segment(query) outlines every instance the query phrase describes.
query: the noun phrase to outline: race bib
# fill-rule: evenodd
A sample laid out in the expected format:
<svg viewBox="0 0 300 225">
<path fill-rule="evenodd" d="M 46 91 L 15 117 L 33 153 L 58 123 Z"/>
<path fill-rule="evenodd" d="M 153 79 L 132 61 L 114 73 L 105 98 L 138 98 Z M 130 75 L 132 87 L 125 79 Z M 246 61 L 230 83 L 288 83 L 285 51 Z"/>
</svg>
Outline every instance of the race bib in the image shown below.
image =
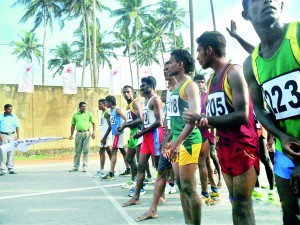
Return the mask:
<svg viewBox="0 0 300 225">
<path fill-rule="evenodd" d="M 279 120 L 289 118 L 295 116 L 300 115 L 300 90 L 299 86 L 300 82 L 300 70 L 283 75 L 282 75 L 264 83 L 262 86 L 262 91 L 266 102 L 278 121 Z"/>
<path fill-rule="evenodd" d="M 133 121 L 132 114 L 130 109 L 129 108 L 126 112 L 126 122 L 130 122 Z"/>
<path fill-rule="evenodd" d="M 110 121 L 112 125 L 116 124 L 115 118 L 112 114 L 110 117 Z"/>
<path fill-rule="evenodd" d="M 225 94 L 222 90 L 222 92 L 217 92 L 210 94 L 208 94 L 208 99 L 206 107 L 206 110 L 207 116 L 220 116 L 228 114 L 228 110 L 226 105 L 226 101 Z"/>
<path fill-rule="evenodd" d="M 168 116 L 173 117 L 179 117 L 180 115 L 179 108 L 179 104 L 178 99 L 179 101 L 179 95 L 171 95 L 170 98 L 168 113 Z"/>
<path fill-rule="evenodd" d="M 148 125 L 149 124 L 149 120 L 148 109 L 143 109 L 143 117 L 144 125 Z"/>
</svg>

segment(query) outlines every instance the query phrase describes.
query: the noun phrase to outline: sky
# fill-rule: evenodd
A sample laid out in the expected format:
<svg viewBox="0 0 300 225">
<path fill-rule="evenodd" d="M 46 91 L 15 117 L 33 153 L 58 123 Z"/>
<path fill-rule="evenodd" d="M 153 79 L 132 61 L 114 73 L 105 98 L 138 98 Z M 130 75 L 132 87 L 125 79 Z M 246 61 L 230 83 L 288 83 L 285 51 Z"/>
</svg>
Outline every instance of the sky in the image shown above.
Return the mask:
<svg viewBox="0 0 300 225">
<path fill-rule="evenodd" d="M 21 71 L 25 67 L 25 62 L 17 61 L 15 56 L 11 54 L 13 48 L 8 45 L 11 41 L 19 41 L 18 35 L 25 31 L 30 31 L 34 20 L 29 20 L 24 24 L 18 23 L 25 12 L 24 6 L 10 7 L 16 0 L 0 0 L 0 13 L 1 17 L 0 24 L 0 67 L 2 71 L 0 74 L 0 84 L 18 84 Z M 259 40 L 250 22 L 244 20 L 241 15 L 242 9 L 242 0 L 214 0 L 214 7 L 216 19 L 217 30 L 225 35 L 227 42 L 227 58 L 232 60 L 233 63 L 242 64 L 248 54 L 240 47 L 237 41 L 230 37 L 226 30 L 230 25 L 230 19 L 236 20 L 238 33 L 250 43 L 257 45 Z M 206 31 L 213 30 L 213 24 L 211 15 L 210 0 L 194 0 L 195 34 L 195 39 Z M 54 22 L 54 28 L 52 33 L 49 29 L 46 42 L 48 50 L 54 48 L 62 42 L 65 41 L 70 44 L 74 39 L 73 32 L 79 25 L 79 20 L 75 21 L 67 21 L 64 29 L 60 30 L 56 22 Z M 283 14 L 283 20 L 288 21 L 295 20 L 300 21 L 299 10 L 299 0 L 286 0 Z M 128 84 L 130 77 L 128 62 L 128 58 L 119 57 L 118 60 L 112 60 L 113 70 L 121 66 L 122 85 Z M 110 17 L 108 13 L 98 14 L 101 25 L 101 31 L 105 30 L 112 31 L 115 19 Z M 158 85 L 157 89 L 165 89 L 162 73 L 162 65 L 153 65 L 151 68 L 152 75 L 158 80 Z M 53 71 L 46 70 L 45 85 L 52 86 L 62 86 L 62 76 L 52 77 Z M 100 87 L 110 87 L 109 77 L 111 72 L 107 66 L 100 70 Z M 41 85 L 41 65 L 34 61 L 35 81 L 35 85 Z M 185 47 L 190 47 L 190 38 L 188 26 L 183 26 L 179 31 L 183 34 Z M 119 8 L 118 0 L 103 0 L 103 4 L 107 5 L 113 10 Z M 179 7 L 188 11 L 188 0 L 178 0 Z M 43 29 L 41 27 L 36 30 L 36 36 L 42 43 L 42 37 Z M 81 70 L 77 68 L 77 86 L 80 86 L 81 80 Z M 157 2 L 157 0 L 144 0 L 144 5 L 152 4 Z M 85 86 L 90 86 L 90 76 L 86 74 Z M 185 23 L 189 25 L 189 12 L 184 19 Z M 55 57 L 47 53 L 46 66 L 48 60 Z M 116 54 L 121 54 L 122 50 L 116 50 Z M 134 86 L 137 87 L 136 77 Z M 142 75 L 145 69 L 141 68 Z M 170 56 L 167 52 L 166 58 Z M 197 69 L 200 68 L 197 62 Z"/>
</svg>

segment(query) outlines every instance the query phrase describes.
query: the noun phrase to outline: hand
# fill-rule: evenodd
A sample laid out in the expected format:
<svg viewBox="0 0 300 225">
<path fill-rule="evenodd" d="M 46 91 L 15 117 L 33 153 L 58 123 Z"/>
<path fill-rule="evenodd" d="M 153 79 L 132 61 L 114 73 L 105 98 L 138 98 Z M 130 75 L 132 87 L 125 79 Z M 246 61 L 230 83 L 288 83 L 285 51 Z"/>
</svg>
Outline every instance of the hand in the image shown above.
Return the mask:
<svg viewBox="0 0 300 225">
<path fill-rule="evenodd" d="M 274 144 L 274 140 L 273 139 L 269 139 L 267 142 L 266 146 L 268 151 L 271 152 L 275 152 Z"/>
<path fill-rule="evenodd" d="M 200 120 L 201 121 L 196 121 L 195 125 L 196 123 L 196 127 L 197 126 L 200 128 L 207 129 L 211 128 L 208 123 L 208 121 L 207 117 L 203 114 Z"/>
<path fill-rule="evenodd" d="M 69 140 L 70 140 L 74 139 L 73 135 L 70 135 Z"/>
<path fill-rule="evenodd" d="M 91 138 L 94 139 L 95 139 L 95 133 L 94 131 L 91 135 Z"/>
<path fill-rule="evenodd" d="M 136 132 L 132 137 L 132 138 L 137 139 L 141 137 L 142 136 L 142 132 L 140 131 Z"/>
<path fill-rule="evenodd" d="M 231 24 L 230 28 L 231 29 L 227 28 L 226 29 L 230 35 L 230 36 L 234 37 L 238 36 L 237 32 L 237 28 L 236 23 L 234 20 L 231 20 Z"/>
<path fill-rule="evenodd" d="M 188 124 L 193 124 L 191 125 L 195 124 L 196 121 L 202 118 L 201 117 L 199 114 L 195 113 L 190 110 L 186 108 L 185 108 L 183 113 L 183 117 L 184 121 Z"/>
<path fill-rule="evenodd" d="M 169 158 L 168 156 L 169 161 L 174 163 L 177 162 L 177 161 L 179 158 L 180 153 L 181 149 L 181 144 L 177 144 L 174 142 L 172 142 L 170 146 L 170 151 Z"/>
<path fill-rule="evenodd" d="M 165 142 L 161 147 L 161 152 L 164 157 L 168 159 L 170 156 L 170 152 L 171 142 Z"/>
<path fill-rule="evenodd" d="M 102 138 L 101 142 L 102 146 L 105 146 L 106 144 L 106 138 Z"/>
<path fill-rule="evenodd" d="M 282 147 L 283 153 L 293 161 L 297 161 L 300 162 L 300 141 L 299 141 L 296 139 L 287 135 L 283 135 L 285 136 L 279 138 L 282 145 Z"/>
<path fill-rule="evenodd" d="M 116 129 L 120 132 L 122 132 L 124 128 L 122 124 L 121 126 Z"/>
<path fill-rule="evenodd" d="M 116 136 L 120 136 L 121 134 L 121 132 L 118 132 L 114 135 Z"/>
<path fill-rule="evenodd" d="M 299 196 L 298 197 L 300 196 L 300 164 L 296 166 L 293 170 L 291 174 L 290 183 L 292 189 L 295 194 Z"/>
</svg>

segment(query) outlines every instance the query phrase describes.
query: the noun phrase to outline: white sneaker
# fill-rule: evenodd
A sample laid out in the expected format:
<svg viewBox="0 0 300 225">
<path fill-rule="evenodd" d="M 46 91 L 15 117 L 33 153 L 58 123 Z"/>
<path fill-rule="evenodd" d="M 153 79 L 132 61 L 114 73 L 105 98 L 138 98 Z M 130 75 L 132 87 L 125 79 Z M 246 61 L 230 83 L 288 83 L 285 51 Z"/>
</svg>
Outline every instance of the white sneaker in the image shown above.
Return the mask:
<svg viewBox="0 0 300 225">
<path fill-rule="evenodd" d="M 166 184 L 165 190 L 165 194 L 173 194 L 177 192 L 175 186 L 173 186 L 173 187 L 168 184 Z"/>
<path fill-rule="evenodd" d="M 130 178 L 130 180 L 121 186 L 121 188 L 126 189 L 130 189 L 135 187 L 136 186 L 136 182 L 131 180 Z"/>
</svg>

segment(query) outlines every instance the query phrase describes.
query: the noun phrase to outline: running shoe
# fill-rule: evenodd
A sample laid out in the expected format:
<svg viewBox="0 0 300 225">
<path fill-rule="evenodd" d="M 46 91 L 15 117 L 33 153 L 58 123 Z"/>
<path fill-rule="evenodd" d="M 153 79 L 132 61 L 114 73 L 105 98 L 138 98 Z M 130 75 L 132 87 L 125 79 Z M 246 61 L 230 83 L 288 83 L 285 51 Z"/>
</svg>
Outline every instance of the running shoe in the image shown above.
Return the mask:
<svg viewBox="0 0 300 225">
<path fill-rule="evenodd" d="M 171 185 L 167 184 L 166 185 L 165 190 L 165 194 L 173 194 L 177 192 L 175 186 L 172 187 Z"/>
<path fill-rule="evenodd" d="M 277 194 L 273 191 L 269 191 L 268 194 L 268 201 L 272 204 L 279 204 L 280 202 Z"/>
<path fill-rule="evenodd" d="M 135 192 L 136 188 L 131 188 L 129 191 L 128 195 L 129 197 L 133 197 Z M 140 195 L 145 195 L 146 193 L 145 189 L 143 187 L 140 191 Z"/>
<path fill-rule="evenodd" d="M 212 199 L 216 200 L 220 199 L 221 195 L 220 196 L 220 192 L 215 192 L 213 191 L 209 193 L 209 195 Z"/>
<path fill-rule="evenodd" d="M 101 180 L 108 181 L 115 180 L 115 176 L 113 174 L 112 177 L 110 173 L 108 173 L 108 174 L 101 178 Z"/>
<path fill-rule="evenodd" d="M 153 173 L 153 179 L 156 180 L 158 175 L 158 171 L 157 173 L 156 169 Z"/>
<path fill-rule="evenodd" d="M 144 179 L 144 183 L 149 184 L 154 184 L 155 182 L 155 180 L 151 177 L 147 177 Z"/>
<path fill-rule="evenodd" d="M 257 200 L 262 200 L 263 198 L 263 194 L 262 193 L 255 190 L 253 190 L 252 194 L 252 198 L 253 198 Z"/>
<path fill-rule="evenodd" d="M 130 169 L 126 169 L 123 173 L 119 174 L 119 176 L 131 176 L 131 174 L 132 174 Z"/>
<path fill-rule="evenodd" d="M 218 201 L 216 201 L 210 197 L 206 198 L 205 196 L 201 195 L 200 198 L 203 202 L 204 200 L 204 203 L 208 206 L 214 205 L 218 204 Z"/>
<path fill-rule="evenodd" d="M 128 182 L 122 185 L 121 188 L 126 189 L 130 189 L 136 186 L 136 182 L 131 180 L 130 178 L 128 181 Z"/>
</svg>

